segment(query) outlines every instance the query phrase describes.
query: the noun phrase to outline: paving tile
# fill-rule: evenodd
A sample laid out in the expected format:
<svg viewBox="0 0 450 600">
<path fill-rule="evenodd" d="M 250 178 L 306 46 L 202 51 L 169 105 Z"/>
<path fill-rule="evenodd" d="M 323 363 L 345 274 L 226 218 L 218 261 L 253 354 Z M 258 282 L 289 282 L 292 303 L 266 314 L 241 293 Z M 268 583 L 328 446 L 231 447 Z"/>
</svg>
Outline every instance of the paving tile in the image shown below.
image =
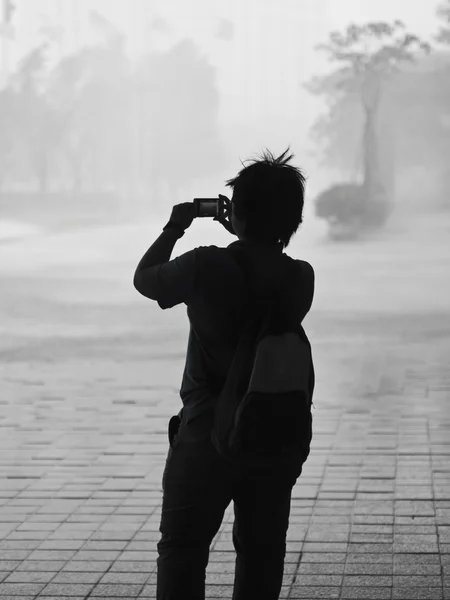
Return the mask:
<svg viewBox="0 0 450 600">
<path fill-rule="evenodd" d="M 135 597 L 141 592 L 143 588 L 143 584 L 98 584 L 92 592 L 91 597 L 103 596 L 111 598 L 112 597 L 120 597 L 124 598 Z"/>
<path fill-rule="evenodd" d="M 342 553 L 310 552 L 303 552 L 301 559 L 302 563 L 306 563 L 310 562 L 317 563 L 345 563 L 346 559 L 346 554 Z"/>
<path fill-rule="evenodd" d="M 403 587 L 399 587 L 392 590 L 392 600 L 443 600 L 443 593 L 442 588 L 427 588 L 421 587 L 419 588 L 407 586 Z"/>
<path fill-rule="evenodd" d="M 76 560 L 75 559 L 63 564 L 62 570 L 65 572 L 107 572 L 111 565 L 112 565 L 112 561 L 90 561 Z"/>
<path fill-rule="evenodd" d="M 76 596 L 72 595 L 68 596 L 56 595 L 58 596 L 52 595 L 40 595 L 38 596 L 39 600 L 57 600 L 69 600 L 85 600 L 87 596 L 83 595 L 84 596 Z"/>
<path fill-rule="evenodd" d="M 0 558 L 0 572 L 6 571 L 9 572 L 13 570 L 21 564 L 21 562 L 19 561 L 15 561 L 1 560 Z"/>
<path fill-rule="evenodd" d="M 343 574 L 346 567 L 344 563 L 325 563 L 301 562 L 297 570 L 298 576 L 313 574 L 334 575 L 339 575 Z"/>
<path fill-rule="evenodd" d="M 57 574 L 57 572 L 41 571 L 15 571 L 2 581 L 5 583 L 47 583 L 53 580 Z"/>
<path fill-rule="evenodd" d="M 113 584 L 117 583 L 124 584 L 145 584 L 149 578 L 150 574 L 145 572 L 141 573 L 133 572 L 112 572 L 110 571 L 102 577 L 99 583 L 104 584 Z"/>
<path fill-rule="evenodd" d="M 340 599 L 343 600 L 349 599 L 368 600 L 391 600 L 391 588 L 387 587 L 369 588 L 371 587 L 343 587 L 341 591 Z"/>
<path fill-rule="evenodd" d="M 37 571 L 57 572 L 63 568 L 66 563 L 63 561 L 58 561 L 56 560 L 52 561 L 26 560 L 19 564 L 16 569 L 17 572 L 23 571 L 28 572 L 39 572 Z"/>
<path fill-rule="evenodd" d="M 88 550 L 83 550 L 83 549 L 75 553 L 71 553 L 69 557 L 74 561 L 91 561 L 95 562 L 99 561 L 103 562 L 116 560 L 120 555 L 120 551 Z"/>
<path fill-rule="evenodd" d="M 39 594 L 46 585 L 46 583 L 0 583 L 0 597 L 6 595 L 35 595 Z"/>
<path fill-rule="evenodd" d="M 125 573 L 152 573 L 156 568 L 156 561 L 116 561 L 112 565 L 109 571 L 111 573 L 116 572 Z"/>
<path fill-rule="evenodd" d="M 15 595 L 2 595 L 1 598 L 3 600 L 33 600 L 35 599 L 35 595 L 25 595 L 27 596 L 22 595 L 18 595 L 14 594 Z"/>
<path fill-rule="evenodd" d="M 31 553 L 31 551 L 25 550 L 27 551 L 15 550 L 3 550 L 1 554 L 1 556 L 2 560 L 7 561 L 22 561 L 28 558 Z"/>
<path fill-rule="evenodd" d="M 84 584 L 93 584 L 98 583 L 102 576 L 101 573 L 88 572 L 84 571 L 80 572 L 74 572 L 62 571 L 57 573 L 53 579 L 52 578 L 52 583 L 57 584 L 75 583 Z"/>
<path fill-rule="evenodd" d="M 442 587 L 442 578 L 438 575 L 434 576 L 430 575 L 406 575 L 408 576 L 400 575 L 394 575 L 394 586 L 397 587 L 407 586 L 424 587 L 430 588 L 433 587 Z"/>
<path fill-rule="evenodd" d="M 343 586 L 368 587 L 392 587 L 393 580 L 392 576 L 380 575 L 359 575 L 345 574 L 343 581 Z"/>
<path fill-rule="evenodd" d="M 3 553 L 4 550 L 33 550 L 40 546 L 41 542 L 40 540 L 12 540 L 8 538 L 0 542 L 0 553 Z"/>
<path fill-rule="evenodd" d="M 350 553 L 346 556 L 347 563 L 384 564 L 392 564 L 393 557 L 391 553 L 383 553 L 381 552 L 374 554 L 366 552 L 360 552 L 356 553 Z"/>
<path fill-rule="evenodd" d="M 50 539 L 40 543 L 39 548 L 40 551 L 49 550 L 61 551 L 62 550 L 77 550 L 81 548 L 85 542 L 82 540 L 60 540 Z"/>
<path fill-rule="evenodd" d="M 337 587 L 341 585 L 342 581 L 342 575 L 330 575 L 316 574 L 312 575 L 298 574 L 295 577 L 294 583 L 299 585 L 306 586 L 333 586 Z"/>
<path fill-rule="evenodd" d="M 317 600 L 336 600 L 340 598 L 340 587 L 333 588 L 329 587 L 320 588 L 320 587 L 297 586 L 293 586 L 289 595 L 289 599 Z"/>
<path fill-rule="evenodd" d="M 60 597 L 61 596 L 80 596 L 82 597 L 88 595 L 94 587 L 94 584 L 63 583 L 59 584 L 55 583 L 50 583 L 42 590 L 42 594 L 46 596 Z"/>
<path fill-rule="evenodd" d="M 345 566 L 345 575 L 371 575 L 388 576 L 393 574 L 393 567 L 391 562 L 387 563 L 354 563 L 348 562 Z"/>
<path fill-rule="evenodd" d="M 420 575 L 440 575 L 441 571 L 441 566 L 438 564 L 433 565 L 431 564 L 395 564 L 393 570 L 395 575 L 401 576 Z"/>
</svg>

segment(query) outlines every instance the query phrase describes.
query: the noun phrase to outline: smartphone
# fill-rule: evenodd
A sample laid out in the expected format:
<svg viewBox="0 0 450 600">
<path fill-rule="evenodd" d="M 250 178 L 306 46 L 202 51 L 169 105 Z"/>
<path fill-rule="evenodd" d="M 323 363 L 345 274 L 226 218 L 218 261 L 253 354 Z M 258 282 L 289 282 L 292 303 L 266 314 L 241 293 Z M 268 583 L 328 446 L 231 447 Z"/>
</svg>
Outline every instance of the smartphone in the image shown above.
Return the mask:
<svg viewBox="0 0 450 600">
<path fill-rule="evenodd" d="M 194 212 L 196 217 L 219 217 L 219 218 L 224 216 L 224 201 L 220 198 L 194 198 L 193 202 L 194 204 Z"/>
</svg>

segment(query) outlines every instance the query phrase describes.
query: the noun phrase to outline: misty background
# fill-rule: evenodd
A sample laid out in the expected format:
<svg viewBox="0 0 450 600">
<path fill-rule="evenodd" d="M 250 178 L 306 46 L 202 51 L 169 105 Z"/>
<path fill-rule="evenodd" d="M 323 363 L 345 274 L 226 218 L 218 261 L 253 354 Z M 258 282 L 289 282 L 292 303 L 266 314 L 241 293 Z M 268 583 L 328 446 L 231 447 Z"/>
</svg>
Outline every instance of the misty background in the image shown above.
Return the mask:
<svg viewBox="0 0 450 600">
<path fill-rule="evenodd" d="M 316 291 L 313 309 L 304 323 L 318 349 L 332 330 L 327 318 L 345 319 L 354 324 L 359 313 L 376 322 L 379 314 L 403 316 L 415 313 L 414 322 L 423 328 L 439 329 L 447 321 L 450 213 L 450 59 L 448 2 L 410 1 L 313 0 L 155 1 L 135 0 L 4 0 L 1 44 L 0 141 L 0 202 L 1 350 L 9 369 L 23 369 L 42 360 L 56 360 L 77 342 L 93 347 L 117 336 L 141 336 L 144 353 L 156 339 L 175 344 L 177 354 L 184 352 L 188 332 L 184 306 L 162 313 L 157 305 L 139 296 L 132 286 L 133 272 L 142 255 L 158 237 L 175 204 L 230 193 L 224 182 L 264 148 L 280 154 L 288 145 L 308 177 L 304 222 L 286 250 L 291 256 L 310 261 L 316 272 Z M 172 259 L 198 245 L 227 245 L 234 240 L 217 222 L 197 218 L 173 250 Z M 373 108 L 363 112 L 364 89 L 359 86 L 358 73 L 373 75 L 382 88 L 381 95 L 367 94 Z M 363 52 L 381 59 L 358 72 L 358 52 L 350 38 L 361 34 Z M 358 358 L 372 365 L 374 348 L 366 347 Z M 349 37 L 338 58 L 339 39 L 347 30 Z M 318 49 L 318 44 L 335 44 L 333 52 Z M 384 77 L 393 62 L 399 68 Z M 355 25 L 370 28 L 356 33 Z M 358 341 L 366 339 L 361 328 Z"/>
</svg>

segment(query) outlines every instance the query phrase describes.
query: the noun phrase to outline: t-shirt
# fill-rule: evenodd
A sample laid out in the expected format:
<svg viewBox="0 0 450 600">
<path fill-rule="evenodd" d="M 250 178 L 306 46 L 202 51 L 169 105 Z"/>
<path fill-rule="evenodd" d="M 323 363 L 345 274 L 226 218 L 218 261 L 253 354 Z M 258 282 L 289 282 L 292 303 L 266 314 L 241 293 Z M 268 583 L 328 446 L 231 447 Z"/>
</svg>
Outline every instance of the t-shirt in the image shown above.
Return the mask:
<svg viewBox="0 0 450 600">
<path fill-rule="evenodd" d="M 256 298 L 263 298 L 271 288 L 275 270 L 279 269 L 279 260 L 287 260 L 293 271 L 284 292 L 289 298 L 288 305 L 301 323 L 311 307 L 314 293 L 314 270 L 308 262 L 292 258 L 283 253 L 280 245 L 256 245 L 239 239 L 226 247 L 200 246 L 172 260 L 148 269 L 149 280 L 153 282 L 150 297 L 156 300 L 163 310 L 185 302 L 190 325 L 187 353 L 180 394 L 186 419 L 189 420 L 211 406 L 212 398 L 218 394 L 225 381 L 241 331 L 248 317 L 247 286 L 243 270 L 227 249 L 232 247 L 239 251 L 247 266 L 251 285 Z"/>
</svg>

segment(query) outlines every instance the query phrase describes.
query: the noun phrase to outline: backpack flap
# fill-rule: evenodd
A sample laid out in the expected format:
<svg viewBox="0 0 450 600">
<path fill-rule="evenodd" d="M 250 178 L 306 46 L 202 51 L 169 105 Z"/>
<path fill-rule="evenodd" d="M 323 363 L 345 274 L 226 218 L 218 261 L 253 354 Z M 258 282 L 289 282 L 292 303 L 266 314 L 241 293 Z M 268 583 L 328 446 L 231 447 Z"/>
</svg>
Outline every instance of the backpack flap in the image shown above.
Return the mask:
<svg viewBox="0 0 450 600">
<path fill-rule="evenodd" d="M 253 369 L 248 387 L 248 393 L 257 392 L 272 394 L 280 394 L 299 391 L 308 393 L 311 362 L 310 348 L 305 342 L 301 340 L 298 334 L 290 331 L 279 335 L 267 335 L 262 338 L 257 346 Z"/>
</svg>

